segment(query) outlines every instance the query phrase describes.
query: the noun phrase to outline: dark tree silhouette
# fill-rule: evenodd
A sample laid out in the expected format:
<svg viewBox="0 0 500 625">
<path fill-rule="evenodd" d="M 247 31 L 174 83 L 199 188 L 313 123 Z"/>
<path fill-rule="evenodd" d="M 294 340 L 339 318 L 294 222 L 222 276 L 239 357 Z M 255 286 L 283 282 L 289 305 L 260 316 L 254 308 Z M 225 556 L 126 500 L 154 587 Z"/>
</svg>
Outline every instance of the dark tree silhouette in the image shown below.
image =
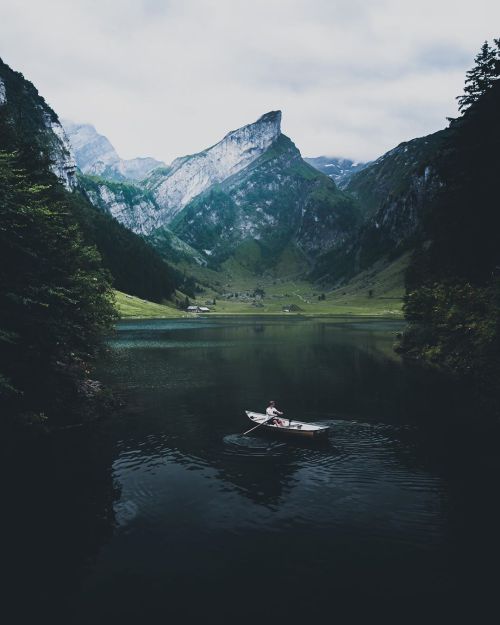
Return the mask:
<svg viewBox="0 0 500 625">
<path fill-rule="evenodd" d="M 457 97 L 460 112 L 464 112 L 486 92 L 500 76 L 500 38 L 493 40 L 493 45 L 490 45 L 488 41 L 484 42 L 480 51 L 475 58 L 475 66 L 466 73 L 466 77 L 464 90 L 464 94 Z"/>
</svg>

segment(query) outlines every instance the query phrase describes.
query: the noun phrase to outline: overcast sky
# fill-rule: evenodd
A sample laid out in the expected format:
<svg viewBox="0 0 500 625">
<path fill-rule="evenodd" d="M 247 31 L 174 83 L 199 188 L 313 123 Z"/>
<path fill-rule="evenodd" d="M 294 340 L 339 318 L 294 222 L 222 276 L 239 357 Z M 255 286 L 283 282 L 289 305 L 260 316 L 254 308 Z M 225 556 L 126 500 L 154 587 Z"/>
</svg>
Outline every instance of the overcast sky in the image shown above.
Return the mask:
<svg viewBox="0 0 500 625">
<path fill-rule="evenodd" d="M 374 158 L 402 141 L 438 130 L 446 124 L 445 117 L 456 114 L 455 96 L 462 92 L 465 73 L 484 40 L 500 36 L 500 2 L 493 0 L 110 0 L 0 0 L 0 54 L 4 61 L 31 80 L 60 117 L 91 123 L 111 140 L 123 158 L 149 155 L 169 162 L 176 156 L 196 152 L 218 141 L 228 131 L 251 122 L 269 110 L 283 110 L 283 131 L 292 138 L 304 156 L 337 155 L 362 160 Z"/>
</svg>

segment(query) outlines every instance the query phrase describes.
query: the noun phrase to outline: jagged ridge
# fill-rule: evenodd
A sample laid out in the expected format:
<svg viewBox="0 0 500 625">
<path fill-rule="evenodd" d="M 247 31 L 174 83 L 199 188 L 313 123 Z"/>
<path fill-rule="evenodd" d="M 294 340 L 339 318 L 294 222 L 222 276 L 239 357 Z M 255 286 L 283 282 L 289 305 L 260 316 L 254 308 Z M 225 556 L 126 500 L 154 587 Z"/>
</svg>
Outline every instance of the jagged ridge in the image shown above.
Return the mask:
<svg viewBox="0 0 500 625">
<path fill-rule="evenodd" d="M 145 188 L 152 192 L 161 210 L 163 225 L 168 225 L 177 214 L 185 206 L 195 197 L 216 183 L 221 182 L 245 168 L 258 158 L 273 144 L 280 135 L 281 111 L 273 111 L 264 115 L 255 122 L 227 134 L 220 142 L 209 148 L 196 154 L 182 157 L 175 160 L 167 170 L 155 172 L 144 184 Z"/>
<path fill-rule="evenodd" d="M 173 231 L 195 248 L 203 251 L 207 258 L 215 262 L 221 262 L 249 241 L 258 242 L 252 253 L 254 258 L 256 253 L 259 258 L 253 269 L 272 267 L 277 261 L 281 253 L 291 244 L 299 247 L 305 259 L 312 260 L 319 251 L 340 245 L 356 226 L 359 216 L 351 199 L 337 189 L 333 181 L 305 163 L 296 147 L 288 137 L 280 135 L 278 139 L 256 160 L 240 172 L 215 185 L 189 203 L 177 216 L 171 224 Z"/>
</svg>

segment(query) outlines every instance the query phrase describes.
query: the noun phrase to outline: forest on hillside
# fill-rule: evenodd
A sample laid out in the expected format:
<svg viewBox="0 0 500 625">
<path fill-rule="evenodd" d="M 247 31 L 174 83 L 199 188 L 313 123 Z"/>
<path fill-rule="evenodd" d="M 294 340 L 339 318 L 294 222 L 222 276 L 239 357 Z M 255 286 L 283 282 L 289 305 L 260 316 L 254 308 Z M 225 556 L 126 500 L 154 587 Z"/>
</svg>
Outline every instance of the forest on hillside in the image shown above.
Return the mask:
<svg viewBox="0 0 500 625">
<path fill-rule="evenodd" d="M 498 177 L 500 165 L 500 39 L 495 39 L 492 45 L 485 42 L 475 60 L 475 65 L 467 74 L 464 92 L 458 99 L 461 116 L 451 120 L 449 132 L 433 161 L 442 184 L 433 202 L 426 206 L 421 241 L 414 253 L 406 278 L 405 316 L 409 323 L 399 349 L 405 356 L 439 366 L 473 383 L 480 391 L 481 397 L 494 403 L 497 410 L 500 391 L 500 248 L 499 244 L 500 220 Z"/>
</svg>

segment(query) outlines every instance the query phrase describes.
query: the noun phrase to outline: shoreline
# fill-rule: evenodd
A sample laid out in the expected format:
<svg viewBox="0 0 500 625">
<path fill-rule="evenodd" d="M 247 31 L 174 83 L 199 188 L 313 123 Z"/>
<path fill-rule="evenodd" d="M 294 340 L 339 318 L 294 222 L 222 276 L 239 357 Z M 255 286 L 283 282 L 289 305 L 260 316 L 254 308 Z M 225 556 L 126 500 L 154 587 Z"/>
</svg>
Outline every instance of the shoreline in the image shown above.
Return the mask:
<svg viewBox="0 0 500 625">
<path fill-rule="evenodd" d="M 201 319 L 206 320 L 212 318 L 220 319 L 229 318 L 284 318 L 323 319 L 368 319 L 405 322 L 404 314 L 400 313 L 376 314 L 378 313 L 296 313 L 268 312 L 264 313 L 240 312 L 232 313 L 194 314 L 186 314 L 175 316 L 120 316 L 118 323 L 130 320 L 137 321 L 180 320 L 193 319 Z"/>
</svg>

